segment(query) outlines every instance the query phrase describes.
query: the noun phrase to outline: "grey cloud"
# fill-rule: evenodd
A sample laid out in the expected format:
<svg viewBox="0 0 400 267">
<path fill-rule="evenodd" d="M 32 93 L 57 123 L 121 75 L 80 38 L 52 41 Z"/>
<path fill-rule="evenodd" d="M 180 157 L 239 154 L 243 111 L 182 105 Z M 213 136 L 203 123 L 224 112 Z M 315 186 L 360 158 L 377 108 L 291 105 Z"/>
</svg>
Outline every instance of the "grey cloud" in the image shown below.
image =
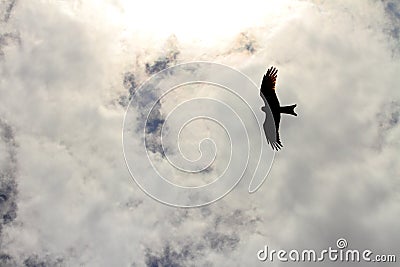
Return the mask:
<svg viewBox="0 0 400 267">
<path fill-rule="evenodd" d="M 232 250 L 236 249 L 237 245 L 240 241 L 240 238 L 235 234 L 230 235 L 226 234 L 222 234 L 217 232 L 208 232 L 205 234 L 205 238 L 209 244 L 210 248 L 218 252 L 222 252 L 227 251 L 231 252 Z"/>
<path fill-rule="evenodd" d="M 123 83 L 122 83 L 125 89 L 128 90 L 128 96 L 124 95 L 126 94 L 120 96 L 118 100 L 118 102 L 121 106 L 125 108 L 128 106 L 129 102 L 132 98 L 138 85 L 137 85 L 135 76 L 133 72 L 127 71 L 129 72 L 125 72 L 123 76 Z"/>
<path fill-rule="evenodd" d="M 235 50 L 242 51 L 246 51 L 251 54 L 254 54 L 257 50 L 256 48 L 258 45 L 252 33 L 248 31 L 249 32 L 244 32 L 240 33 L 237 39 L 235 46 Z"/>
<path fill-rule="evenodd" d="M 398 22 L 396 2 L 363 1 L 351 3 L 326 1 L 303 6 L 305 12 L 276 27 L 262 27 L 239 40 L 237 48 L 246 53 L 220 53 L 221 47 L 191 49 L 172 40 L 163 51 L 150 50 L 155 59 L 143 59 L 133 71 L 115 48 L 116 30 L 91 13 L 87 14 L 78 8 L 79 18 L 63 14 L 55 5 L 46 5 L 35 2 L 18 2 L 12 12 L 22 22 L 9 32 L 20 32 L 22 49 L 5 56 L 1 63 L 0 112 L 14 128 L 2 127 L 2 140 L 12 153 L 5 158 L 10 171 L 4 172 L 0 202 L 2 215 L 9 214 L 3 226 L 1 264 L 15 265 L 126 266 L 134 261 L 134 266 L 265 266 L 256 259 L 256 252 L 265 244 L 275 248 L 327 248 L 343 235 L 353 248 L 369 248 L 384 253 L 395 253 L 400 243 L 398 231 L 398 149 L 398 101 L 390 102 L 398 98 L 398 62 L 392 58 L 382 24 L 374 21 Z M 105 104 L 118 97 L 119 93 L 111 93 L 114 87 L 125 87 L 124 107 L 141 80 L 162 69 L 193 58 L 207 58 L 239 68 L 257 82 L 268 65 L 277 63 L 279 96 L 284 103 L 298 102 L 298 119 L 283 118 L 281 128 L 285 147 L 278 155 L 266 183 L 255 195 L 233 193 L 213 205 L 193 210 L 176 210 L 149 199 L 130 179 L 122 158 L 120 135 L 123 112 L 121 106 L 110 107 Z M 163 117 L 161 103 L 152 115 L 148 129 L 151 151 L 160 151 L 158 136 Z M 158 98 L 156 94 L 148 93 L 135 105 L 139 107 Z M 380 151 L 373 146 L 380 132 L 384 141 Z M 145 115 L 138 113 L 137 118 L 143 123 Z M 7 39 L 8 46 L 15 44 L 13 39 Z M 16 162 L 21 176 L 15 175 Z M 133 48 L 129 53 L 140 53 Z M 271 266 L 282 266 L 276 262 Z"/>
<path fill-rule="evenodd" d="M 138 86 L 136 82 L 135 75 L 131 72 L 127 72 L 124 74 L 123 83 L 124 87 L 129 91 L 129 101 L 133 95 L 134 95 L 136 87 Z"/>
<path fill-rule="evenodd" d="M 248 236 L 255 233 L 261 222 L 260 218 L 254 217 L 253 212 L 239 209 L 234 210 L 226 209 L 226 205 L 223 204 L 218 207 L 209 206 L 194 210 L 180 210 L 172 211 L 167 219 L 167 223 L 171 225 L 170 230 L 177 233 L 170 241 L 168 233 L 161 233 L 160 238 L 166 239 L 161 247 L 155 247 L 151 246 L 146 248 L 145 259 L 147 266 L 219 266 L 212 261 L 211 254 L 218 254 L 222 258 L 238 250 L 240 246 L 245 245 Z M 194 232 L 191 231 L 191 225 L 194 221 L 203 222 L 203 227 L 199 228 Z"/>
<path fill-rule="evenodd" d="M 133 99 L 132 104 L 138 112 L 137 119 L 138 123 L 142 125 L 145 124 L 146 146 L 148 150 L 154 153 L 159 153 L 164 156 L 164 151 L 162 147 L 161 140 L 161 133 L 162 127 L 165 121 L 164 117 L 161 112 L 162 105 L 157 94 L 157 90 L 146 90 L 146 92 L 142 93 L 138 97 Z M 150 103 L 155 103 L 151 112 L 148 116 L 142 112 L 141 113 L 141 108 Z M 136 132 L 138 138 L 144 138 L 143 132 Z M 138 127 L 139 129 L 143 127 Z"/>
<path fill-rule="evenodd" d="M 152 63 L 145 63 L 145 69 L 147 74 L 150 75 L 154 74 L 176 64 L 177 63 L 177 59 L 180 52 L 178 49 L 178 42 L 175 36 L 172 36 L 167 39 L 165 46 L 166 46 L 163 52 L 164 55 L 163 55 L 159 57 Z"/>
<path fill-rule="evenodd" d="M 142 123 L 146 122 L 146 129 L 147 139 L 146 145 L 148 150 L 154 153 L 160 153 L 163 157 L 165 153 L 162 147 L 160 140 L 161 134 L 161 128 L 165 121 L 165 120 L 160 111 L 162 107 L 160 101 L 157 101 L 159 97 L 156 92 L 158 90 L 147 90 L 139 96 L 138 99 L 134 99 L 132 104 L 137 106 L 139 109 L 149 103 L 156 102 L 154 108 L 147 119 L 147 114 L 142 114 L 138 117 L 138 121 Z M 163 56 L 161 56 L 152 63 L 145 63 L 145 71 L 147 75 L 151 75 L 161 71 L 177 63 L 177 58 L 179 54 L 178 46 L 178 42 L 175 36 L 173 35 L 166 40 Z M 123 79 L 123 84 L 129 93 L 129 97 L 121 96 L 118 101 L 121 106 L 126 107 L 129 102 L 132 98 L 138 86 L 134 72 L 125 72 Z"/>
<path fill-rule="evenodd" d="M 1 162 L 0 177 L 0 233 L 1 235 L 2 226 L 11 222 L 16 218 L 17 208 L 17 181 L 16 183 L 17 170 L 16 149 L 17 145 L 14 136 L 14 132 L 10 125 L 0 118 L 0 133 L 1 141 L 4 142 L 6 151 L 1 152 L 6 154 L 5 162 Z"/>
<path fill-rule="evenodd" d="M 399 50 L 400 34 L 400 7 L 398 1 L 382 1 L 383 6 L 384 4 L 384 9 L 387 15 L 388 15 L 389 21 L 386 26 L 384 30 L 388 33 L 389 36 L 395 40 L 395 43 L 393 49 L 394 54 L 398 54 Z"/>
<path fill-rule="evenodd" d="M 392 101 L 383 103 L 380 110 L 376 115 L 376 119 L 378 128 L 377 131 L 378 131 L 375 146 L 377 149 L 382 150 L 386 146 L 392 142 L 388 141 L 388 136 L 390 136 L 398 127 L 400 119 L 400 105 L 399 101 L 393 100 Z"/>
<path fill-rule="evenodd" d="M 172 266 L 176 267 L 185 266 L 195 266 L 189 263 L 188 261 L 194 258 L 193 251 L 187 247 L 185 247 L 177 251 L 177 250 L 168 244 L 163 247 L 162 252 L 157 255 L 149 249 L 147 249 L 146 254 L 146 261 L 145 259 L 146 266 L 152 267 L 165 266 Z"/>
<path fill-rule="evenodd" d="M 9 18 L 10 20 L 11 13 L 16 3 L 16 0 L 5 0 L 0 3 L 0 16 L 1 20 L 0 21 L 4 22 L 8 22 Z"/>
<path fill-rule="evenodd" d="M 41 258 L 37 255 L 32 255 L 25 259 L 23 263 L 25 267 L 58 267 L 65 266 L 65 263 L 64 263 L 62 258 L 59 258 L 53 259 L 48 256 L 44 257 L 46 258 Z"/>
<path fill-rule="evenodd" d="M 5 47 L 10 45 L 17 44 L 21 45 L 21 40 L 19 32 L 11 29 L 8 27 L 8 23 L 11 16 L 11 14 L 16 2 L 16 0 L 6 0 L 1 2 L 0 3 L 0 58 L 1 60 L 4 56 L 4 51 L 3 51 Z"/>
<path fill-rule="evenodd" d="M 13 267 L 17 265 L 15 261 L 10 255 L 4 254 L 0 254 L 0 265 L 3 267 Z"/>
<path fill-rule="evenodd" d="M 400 119 L 400 102 L 395 100 L 390 101 L 383 104 L 381 109 L 377 115 L 378 124 L 380 129 L 383 133 L 397 127 L 399 123 Z"/>
<path fill-rule="evenodd" d="M 397 19 L 400 19 L 400 11 L 396 2 L 394 2 L 388 1 L 386 4 L 385 10 L 392 16 L 393 16 Z"/>
<path fill-rule="evenodd" d="M 161 71 L 169 67 L 169 65 L 171 62 L 170 58 L 166 57 L 162 58 L 160 58 L 155 61 L 151 64 L 150 63 L 146 63 L 145 68 L 146 66 L 146 72 L 151 75 Z"/>
<path fill-rule="evenodd" d="M 6 33 L 0 34 L 0 57 L 2 57 L 4 56 L 4 52 L 3 50 L 5 46 L 13 44 L 20 44 L 21 40 L 19 35 L 18 33 L 8 32 Z"/>
<path fill-rule="evenodd" d="M 382 110 L 378 113 L 378 119 L 379 125 L 382 129 L 386 131 L 391 129 L 397 126 L 399 122 L 400 118 L 400 102 L 394 100 L 387 103 L 386 103 L 382 106 Z"/>
<path fill-rule="evenodd" d="M 4 247 L 2 237 L 3 227 L 15 220 L 17 213 L 17 196 L 18 192 L 17 187 L 17 165 L 16 154 L 17 144 L 15 138 L 14 130 L 12 128 L 4 119 L 0 118 L 0 139 L 4 146 L 0 146 L 5 149 L 1 149 L 0 152 L 2 154 L 2 159 L 0 163 L 0 252 Z M 15 266 L 14 258 L 7 254 L 0 254 L 0 262 L 1 266 Z"/>
</svg>

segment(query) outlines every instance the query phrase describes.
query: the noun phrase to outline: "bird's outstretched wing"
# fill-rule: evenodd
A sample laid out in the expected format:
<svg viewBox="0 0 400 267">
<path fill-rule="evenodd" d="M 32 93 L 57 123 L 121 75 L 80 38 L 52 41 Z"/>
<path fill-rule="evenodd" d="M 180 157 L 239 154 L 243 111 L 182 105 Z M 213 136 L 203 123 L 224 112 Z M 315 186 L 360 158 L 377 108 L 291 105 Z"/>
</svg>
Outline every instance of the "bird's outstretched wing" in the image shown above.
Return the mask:
<svg viewBox="0 0 400 267">
<path fill-rule="evenodd" d="M 267 143 L 271 145 L 271 147 L 275 150 L 280 150 L 283 146 L 280 139 L 279 132 L 279 127 L 280 117 L 275 119 L 271 110 L 267 104 L 266 106 L 262 108 L 266 115 L 263 125 L 263 127 L 266 139 L 267 139 Z M 262 94 L 261 93 L 261 97 L 264 98 Z"/>
<path fill-rule="evenodd" d="M 269 94 L 270 93 L 274 92 L 275 88 L 276 81 L 277 77 L 277 74 L 278 70 L 274 67 L 272 67 L 268 69 L 266 74 L 263 77 L 262 83 L 261 86 L 261 91 L 264 95 L 265 96 Z"/>
</svg>

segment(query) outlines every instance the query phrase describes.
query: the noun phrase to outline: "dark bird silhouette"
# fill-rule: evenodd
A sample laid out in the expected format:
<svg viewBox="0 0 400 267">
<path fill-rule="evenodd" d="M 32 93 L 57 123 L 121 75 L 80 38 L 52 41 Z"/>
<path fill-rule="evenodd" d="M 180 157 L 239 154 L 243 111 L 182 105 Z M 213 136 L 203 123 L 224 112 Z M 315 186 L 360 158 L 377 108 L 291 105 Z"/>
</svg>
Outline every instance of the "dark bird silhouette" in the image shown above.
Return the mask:
<svg viewBox="0 0 400 267">
<path fill-rule="evenodd" d="M 280 106 L 278 98 L 276 94 L 275 86 L 277 75 L 278 70 L 272 66 L 263 77 L 263 78 L 260 90 L 260 95 L 266 105 L 260 109 L 266 113 L 266 117 L 263 125 L 265 134 L 268 142 L 274 150 L 278 150 L 282 148 L 282 145 L 279 134 L 279 126 L 281 117 L 281 113 L 297 116 L 294 110 L 296 104 L 288 106 Z M 274 121 L 275 127 L 271 127 L 273 124 Z"/>
</svg>

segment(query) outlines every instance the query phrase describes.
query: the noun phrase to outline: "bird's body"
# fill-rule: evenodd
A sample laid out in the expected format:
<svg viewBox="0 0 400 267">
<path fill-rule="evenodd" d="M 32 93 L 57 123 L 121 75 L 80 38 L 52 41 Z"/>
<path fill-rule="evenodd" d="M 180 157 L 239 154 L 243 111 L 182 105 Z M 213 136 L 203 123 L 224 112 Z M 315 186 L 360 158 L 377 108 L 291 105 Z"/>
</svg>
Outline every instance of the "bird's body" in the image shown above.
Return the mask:
<svg viewBox="0 0 400 267">
<path fill-rule="evenodd" d="M 270 143 L 273 149 L 278 150 L 283 146 L 280 139 L 279 134 L 279 128 L 281 116 L 281 113 L 297 116 L 294 110 L 296 105 L 285 106 L 281 106 L 278 98 L 276 94 L 275 86 L 277 75 L 277 69 L 271 67 L 264 76 L 262 82 L 260 91 L 260 95 L 264 101 L 265 105 L 262 109 L 266 114 L 266 118 L 264 122 L 264 130 L 268 143 Z M 270 117 L 274 118 L 275 131 L 271 131 L 270 122 L 271 124 Z"/>
</svg>

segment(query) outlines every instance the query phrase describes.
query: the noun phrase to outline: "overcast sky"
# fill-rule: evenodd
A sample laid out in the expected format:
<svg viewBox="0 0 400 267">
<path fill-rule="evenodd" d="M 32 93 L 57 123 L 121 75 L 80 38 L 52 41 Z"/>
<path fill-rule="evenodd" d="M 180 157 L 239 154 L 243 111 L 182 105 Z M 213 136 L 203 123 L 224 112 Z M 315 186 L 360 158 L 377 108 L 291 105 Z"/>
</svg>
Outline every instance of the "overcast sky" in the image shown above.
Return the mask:
<svg viewBox="0 0 400 267">
<path fill-rule="evenodd" d="M 369 249 L 378 254 L 395 254 L 400 258 L 400 234 L 398 224 L 400 217 L 400 4 L 397 0 L 379 1 L 300 1 L 296 0 L 227 2 L 205 1 L 181 4 L 176 1 L 149 1 L 145 4 L 127 0 L 81 1 L 26 1 L 4 0 L 0 4 L 0 266 L 283 266 L 280 262 L 259 262 L 256 252 L 267 245 L 272 249 L 323 249 L 336 246 L 337 238 L 346 238 L 351 249 Z M 271 64 L 278 68 L 277 92 L 282 105 L 297 103 L 298 117 L 285 116 L 281 122 L 281 137 L 284 147 L 277 154 L 266 183 L 255 194 L 248 194 L 239 188 L 247 188 L 249 180 L 243 182 L 225 198 L 209 206 L 191 209 L 168 207 L 148 197 L 133 181 L 125 164 L 121 142 L 122 122 L 130 99 L 139 86 L 158 71 L 178 64 L 198 60 L 216 62 L 238 69 L 259 85 L 263 74 Z M 151 117 L 152 128 L 148 150 L 152 158 L 164 164 L 165 159 L 157 138 L 167 108 L 174 104 L 165 100 Z M 191 138 L 200 141 L 203 133 L 223 137 L 225 132 L 206 122 L 193 125 Z M 214 164 L 199 181 L 210 181 L 205 175 L 220 174 L 220 167 Z M 182 101 L 191 96 L 189 92 L 177 92 L 172 99 Z M 186 140 L 186 153 L 198 148 Z M 219 159 L 226 163 L 225 149 L 220 149 Z M 345 266 L 349 264 L 325 262 L 326 266 Z M 141 167 L 148 158 L 143 156 L 136 165 Z M 370 262 L 369 266 L 398 266 L 390 263 L 378 265 Z M 258 91 L 244 94 L 258 97 Z M 309 266 L 309 263 L 298 263 L 294 266 Z M 214 92 L 208 92 L 213 97 L 222 96 Z M 150 100 L 158 96 L 149 93 Z"/>
</svg>

